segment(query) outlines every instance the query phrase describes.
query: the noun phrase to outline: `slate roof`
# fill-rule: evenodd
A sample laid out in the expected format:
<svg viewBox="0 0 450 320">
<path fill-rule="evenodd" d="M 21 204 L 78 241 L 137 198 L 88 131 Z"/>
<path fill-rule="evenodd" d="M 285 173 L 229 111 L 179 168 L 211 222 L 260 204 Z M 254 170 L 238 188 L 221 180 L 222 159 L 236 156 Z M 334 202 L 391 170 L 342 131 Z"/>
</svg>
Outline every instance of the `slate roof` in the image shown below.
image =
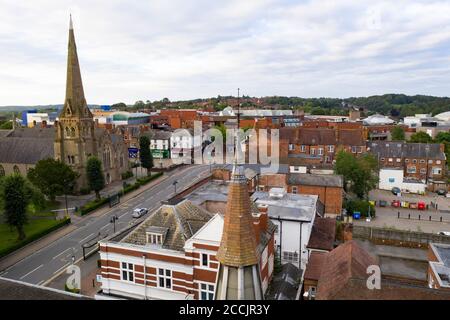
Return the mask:
<svg viewBox="0 0 450 320">
<path fill-rule="evenodd" d="M 330 175 L 299 173 L 290 173 L 288 177 L 288 184 L 293 185 L 303 185 L 316 186 L 339 187 L 343 187 L 343 177 L 340 175 Z"/>
<path fill-rule="evenodd" d="M 68 293 L 61 290 L 58 290 L 41 286 L 34 285 L 23 282 L 0 277 L 0 300 L 90 300 L 91 298 L 84 296 Z"/>
<path fill-rule="evenodd" d="M 212 218 L 212 214 L 200 207 L 195 205 L 188 200 L 183 200 L 174 205 L 164 204 L 138 227 L 120 242 L 141 245 L 147 245 L 146 232 L 149 227 L 160 227 L 168 229 L 162 247 L 168 249 L 182 251 L 186 240 L 190 238 L 207 222 Z"/>
<path fill-rule="evenodd" d="M 147 135 L 150 138 L 148 139 L 159 140 L 170 140 L 171 136 L 172 138 L 172 133 L 171 131 L 159 130 L 151 130 L 153 131 L 149 131 Z"/>
<path fill-rule="evenodd" d="M 333 218 L 326 218 L 316 217 L 314 221 L 310 237 L 307 248 L 314 249 L 330 251 L 333 250 L 336 232 L 336 220 Z"/>
<path fill-rule="evenodd" d="M 430 158 L 434 159 L 445 160 L 445 155 L 440 148 L 440 144 L 409 143 L 401 142 L 386 142 L 370 142 L 368 145 L 370 152 L 376 156 L 382 157 L 401 158 Z"/>
<path fill-rule="evenodd" d="M 34 164 L 40 160 L 54 157 L 54 139 L 24 138 L 14 138 L 8 137 L 0 139 L 0 163 L 11 163 Z"/>
<path fill-rule="evenodd" d="M 11 133 L 8 137 L 24 138 L 43 139 L 50 139 L 54 140 L 56 135 L 56 133 L 55 128 L 46 128 L 34 127 L 32 128 L 17 128 L 13 131 Z"/>
<path fill-rule="evenodd" d="M 268 295 L 268 300 L 295 300 L 297 295 L 298 287 L 301 276 L 302 271 L 292 264 L 291 263 L 287 263 L 282 266 L 281 271 L 274 276 Z"/>
<path fill-rule="evenodd" d="M 327 128 L 294 128 L 284 127 L 280 129 L 280 139 L 288 140 L 290 144 L 307 145 L 343 145 L 360 146 L 365 144 L 361 130 L 350 130 L 340 129 L 337 133 L 335 129 Z"/>
</svg>

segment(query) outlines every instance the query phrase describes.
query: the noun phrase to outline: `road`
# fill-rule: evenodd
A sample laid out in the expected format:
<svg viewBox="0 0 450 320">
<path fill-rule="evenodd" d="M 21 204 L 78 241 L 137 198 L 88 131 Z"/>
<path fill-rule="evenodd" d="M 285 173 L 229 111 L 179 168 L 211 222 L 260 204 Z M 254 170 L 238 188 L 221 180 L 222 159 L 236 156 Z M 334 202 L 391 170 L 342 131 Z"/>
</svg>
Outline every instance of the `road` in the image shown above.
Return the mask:
<svg viewBox="0 0 450 320">
<path fill-rule="evenodd" d="M 77 260 L 82 257 L 82 244 L 94 239 L 101 233 L 101 237 L 105 236 L 113 232 L 113 225 L 110 221 L 112 216 L 116 215 L 119 219 L 116 223 L 116 231 L 126 227 L 133 221 L 132 214 L 133 209 L 140 207 L 144 207 L 149 209 L 149 213 L 160 206 L 160 202 L 169 198 L 175 194 L 173 183 L 174 181 L 178 182 L 176 186 L 178 192 L 208 175 L 210 169 L 209 165 L 193 165 L 195 166 L 185 167 L 178 169 L 166 174 L 167 178 L 154 186 L 135 197 L 114 207 L 103 215 L 99 216 L 86 217 L 75 223 L 76 229 L 58 240 L 27 257 L 0 273 L 0 276 L 35 284 L 42 284 L 72 263 L 72 255 Z"/>
</svg>

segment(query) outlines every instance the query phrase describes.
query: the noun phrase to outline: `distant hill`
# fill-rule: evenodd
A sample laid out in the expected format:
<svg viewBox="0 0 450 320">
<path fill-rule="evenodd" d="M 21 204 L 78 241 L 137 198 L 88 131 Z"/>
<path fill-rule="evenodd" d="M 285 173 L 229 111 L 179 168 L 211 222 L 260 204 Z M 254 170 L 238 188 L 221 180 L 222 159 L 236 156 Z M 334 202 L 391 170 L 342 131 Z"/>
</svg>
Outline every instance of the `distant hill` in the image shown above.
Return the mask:
<svg viewBox="0 0 450 320">
<path fill-rule="evenodd" d="M 23 112 L 23 111 L 36 109 L 39 111 L 45 111 L 52 110 L 54 111 L 61 110 L 63 106 L 63 104 L 56 104 L 54 105 L 45 105 L 25 106 L 0 106 L 0 112 Z M 87 105 L 90 107 L 99 107 L 99 105 Z"/>
</svg>

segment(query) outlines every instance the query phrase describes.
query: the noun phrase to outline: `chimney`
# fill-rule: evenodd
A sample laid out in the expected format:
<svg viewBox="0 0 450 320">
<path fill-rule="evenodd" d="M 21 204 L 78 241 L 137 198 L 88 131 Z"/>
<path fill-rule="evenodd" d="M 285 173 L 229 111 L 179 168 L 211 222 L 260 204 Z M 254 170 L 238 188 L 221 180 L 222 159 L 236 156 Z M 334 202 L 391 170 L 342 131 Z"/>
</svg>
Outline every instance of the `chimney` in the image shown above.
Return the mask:
<svg viewBox="0 0 450 320">
<path fill-rule="evenodd" d="M 44 119 L 41 123 L 41 128 L 46 128 L 47 127 L 47 123 Z"/>
<path fill-rule="evenodd" d="M 260 220 L 261 214 L 257 213 L 253 213 L 252 215 L 253 219 L 253 227 L 255 235 L 256 244 L 258 245 L 260 242 L 260 234 L 262 230 L 261 229 L 261 222 Z"/>
<path fill-rule="evenodd" d="M 353 225 L 349 223 L 348 223 L 344 225 L 343 232 L 343 241 L 346 242 L 352 240 L 352 235 Z"/>
<path fill-rule="evenodd" d="M 443 154 L 445 151 L 445 145 L 441 143 L 439 146 L 440 146 L 440 150 Z"/>
<path fill-rule="evenodd" d="M 260 215 L 259 219 L 260 223 L 260 227 L 262 231 L 267 231 L 268 227 L 268 205 L 264 204 L 260 204 L 259 206 L 258 204 L 258 208 Z"/>
</svg>

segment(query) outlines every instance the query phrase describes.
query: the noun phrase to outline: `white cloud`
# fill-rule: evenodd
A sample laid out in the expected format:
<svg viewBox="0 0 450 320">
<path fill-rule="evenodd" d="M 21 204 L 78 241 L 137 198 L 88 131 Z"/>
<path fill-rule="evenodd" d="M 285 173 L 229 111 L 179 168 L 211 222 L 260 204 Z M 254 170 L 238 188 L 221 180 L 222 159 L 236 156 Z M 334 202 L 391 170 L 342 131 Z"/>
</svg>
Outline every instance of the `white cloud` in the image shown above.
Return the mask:
<svg viewBox="0 0 450 320">
<path fill-rule="evenodd" d="M 446 95 L 449 90 L 448 84 L 450 29 L 447 25 L 450 8 L 449 1 L 379 1 L 375 4 L 368 0 L 266 1 L 119 1 L 24 1 L 0 0 L 0 105 L 63 103 L 64 97 L 68 15 L 72 12 L 86 95 L 89 103 L 112 103 L 120 101 L 131 103 L 139 99 L 152 100 L 168 97 L 172 100 L 235 94 L 238 86 L 247 94 L 256 96 L 275 95 L 322 96 L 355 96 L 395 92 Z"/>
</svg>

